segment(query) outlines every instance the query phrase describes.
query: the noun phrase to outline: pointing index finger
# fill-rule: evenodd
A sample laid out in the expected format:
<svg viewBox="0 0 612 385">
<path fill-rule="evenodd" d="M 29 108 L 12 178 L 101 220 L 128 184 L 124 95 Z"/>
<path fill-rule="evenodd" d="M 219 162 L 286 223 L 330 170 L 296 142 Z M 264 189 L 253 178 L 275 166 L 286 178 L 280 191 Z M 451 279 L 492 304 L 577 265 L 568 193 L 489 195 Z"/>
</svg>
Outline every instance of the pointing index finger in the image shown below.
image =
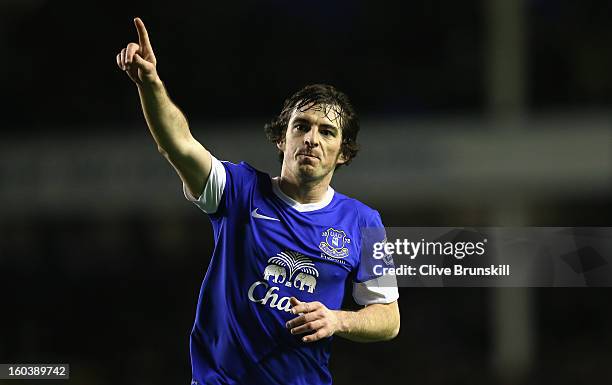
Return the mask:
<svg viewBox="0 0 612 385">
<path fill-rule="evenodd" d="M 139 45 L 144 49 L 142 50 L 147 50 L 152 51 L 152 47 L 150 43 L 147 31 L 143 22 L 140 18 L 139 19 L 138 17 L 134 19 L 135 26 L 136 26 L 139 38 Z"/>
</svg>

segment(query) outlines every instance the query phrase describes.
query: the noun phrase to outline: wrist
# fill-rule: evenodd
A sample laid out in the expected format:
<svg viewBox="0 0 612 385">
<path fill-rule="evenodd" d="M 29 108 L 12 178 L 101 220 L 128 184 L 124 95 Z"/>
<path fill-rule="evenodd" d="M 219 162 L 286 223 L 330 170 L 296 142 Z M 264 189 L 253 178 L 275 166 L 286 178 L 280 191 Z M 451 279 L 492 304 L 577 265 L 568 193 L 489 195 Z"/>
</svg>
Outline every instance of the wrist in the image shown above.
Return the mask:
<svg viewBox="0 0 612 385">
<path fill-rule="evenodd" d="M 351 312 L 339 310 L 337 310 L 336 312 L 335 310 L 337 321 L 336 332 L 338 333 L 347 334 L 345 333 L 350 333 L 351 328 L 350 326 Z"/>
<path fill-rule="evenodd" d="M 144 91 L 162 91 L 164 88 L 163 82 L 161 80 L 158 76 L 156 76 L 150 80 L 143 80 L 142 83 L 137 84 L 138 88 Z"/>
</svg>

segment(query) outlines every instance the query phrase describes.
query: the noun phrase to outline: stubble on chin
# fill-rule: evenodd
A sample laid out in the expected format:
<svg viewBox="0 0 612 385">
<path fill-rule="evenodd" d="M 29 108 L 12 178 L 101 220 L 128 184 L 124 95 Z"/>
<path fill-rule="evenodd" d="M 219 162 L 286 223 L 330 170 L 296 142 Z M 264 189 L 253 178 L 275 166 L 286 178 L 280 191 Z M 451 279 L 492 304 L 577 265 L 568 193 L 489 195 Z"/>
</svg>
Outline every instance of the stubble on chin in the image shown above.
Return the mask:
<svg viewBox="0 0 612 385">
<path fill-rule="evenodd" d="M 297 168 L 299 176 L 304 180 L 311 180 L 316 179 L 317 175 L 317 170 L 314 166 L 306 164 L 299 164 Z"/>
</svg>

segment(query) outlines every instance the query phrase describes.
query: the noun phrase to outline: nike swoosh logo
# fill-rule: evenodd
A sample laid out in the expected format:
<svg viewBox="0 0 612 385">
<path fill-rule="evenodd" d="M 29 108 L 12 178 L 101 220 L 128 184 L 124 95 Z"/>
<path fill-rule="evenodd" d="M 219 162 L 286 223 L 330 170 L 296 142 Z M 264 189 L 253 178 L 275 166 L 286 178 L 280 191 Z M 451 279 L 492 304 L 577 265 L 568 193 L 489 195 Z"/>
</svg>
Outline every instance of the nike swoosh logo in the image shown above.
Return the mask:
<svg viewBox="0 0 612 385">
<path fill-rule="evenodd" d="M 259 208 L 255 208 L 251 213 L 251 216 L 255 218 L 268 220 L 279 221 L 280 221 L 279 219 L 270 217 L 257 213 L 258 209 Z"/>
</svg>

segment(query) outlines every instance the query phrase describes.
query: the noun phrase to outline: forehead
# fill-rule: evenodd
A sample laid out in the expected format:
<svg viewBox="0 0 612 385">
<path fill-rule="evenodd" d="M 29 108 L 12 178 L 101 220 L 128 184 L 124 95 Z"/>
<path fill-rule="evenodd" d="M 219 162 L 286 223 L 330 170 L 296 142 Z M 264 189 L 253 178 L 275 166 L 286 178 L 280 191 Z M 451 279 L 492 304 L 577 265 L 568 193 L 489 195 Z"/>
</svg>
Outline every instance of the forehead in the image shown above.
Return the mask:
<svg viewBox="0 0 612 385">
<path fill-rule="evenodd" d="M 290 120 L 291 121 L 298 119 L 302 119 L 328 125 L 332 125 L 339 129 L 342 127 L 342 117 L 340 107 L 336 105 L 324 104 L 310 104 L 299 109 L 295 108 L 292 113 Z"/>
</svg>

